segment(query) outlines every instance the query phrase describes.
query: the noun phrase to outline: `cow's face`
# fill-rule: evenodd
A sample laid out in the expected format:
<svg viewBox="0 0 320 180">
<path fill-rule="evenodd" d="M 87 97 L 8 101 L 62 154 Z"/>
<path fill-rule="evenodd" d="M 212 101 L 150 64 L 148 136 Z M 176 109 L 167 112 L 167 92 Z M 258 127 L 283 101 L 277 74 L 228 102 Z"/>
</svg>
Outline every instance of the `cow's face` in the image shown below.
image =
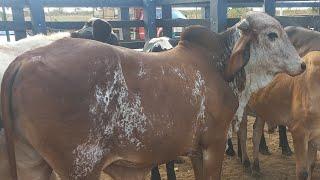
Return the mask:
<svg viewBox="0 0 320 180">
<path fill-rule="evenodd" d="M 286 33 L 282 27 L 279 22 L 270 16 L 264 13 L 256 13 L 249 13 L 245 19 L 247 23 L 247 27 L 239 27 L 243 34 L 247 34 L 251 37 L 250 44 L 250 58 L 249 62 L 250 66 L 247 66 L 248 70 L 252 72 L 264 72 L 271 75 L 274 75 L 281 72 L 284 72 L 292 76 L 297 75 L 301 73 L 305 70 L 306 66 L 289 40 Z"/>
<path fill-rule="evenodd" d="M 88 21 L 85 24 L 82 28 L 82 29 L 75 31 L 71 33 L 71 37 L 76 38 L 90 39 L 114 45 L 119 45 L 117 37 L 112 32 L 112 28 L 111 24 L 104 20 L 97 18 L 93 18 Z"/>
</svg>

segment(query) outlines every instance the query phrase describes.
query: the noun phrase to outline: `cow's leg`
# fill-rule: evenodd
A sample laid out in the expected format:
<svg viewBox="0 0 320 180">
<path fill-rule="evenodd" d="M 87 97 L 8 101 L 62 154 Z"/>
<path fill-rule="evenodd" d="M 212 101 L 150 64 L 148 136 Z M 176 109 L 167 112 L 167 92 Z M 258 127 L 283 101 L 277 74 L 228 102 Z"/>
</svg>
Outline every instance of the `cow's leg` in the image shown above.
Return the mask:
<svg viewBox="0 0 320 180">
<path fill-rule="evenodd" d="M 288 142 L 286 130 L 286 126 L 284 126 L 280 125 L 279 128 L 279 145 L 282 149 L 282 154 L 287 156 L 291 156 L 293 154 L 291 150 Z"/>
<path fill-rule="evenodd" d="M 240 138 L 237 132 L 237 148 L 238 156 L 241 162 L 242 162 L 242 154 L 241 145 Z"/>
<path fill-rule="evenodd" d="M 317 150 L 310 142 L 308 145 L 308 171 L 310 175 L 310 180 L 312 177 L 313 172 L 315 165 L 315 163 L 317 154 Z"/>
<path fill-rule="evenodd" d="M 161 178 L 158 166 L 157 166 L 153 168 L 152 167 L 151 174 L 151 180 L 161 180 Z"/>
<path fill-rule="evenodd" d="M 194 155 L 190 156 L 191 162 L 192 162 L 192 166 L 194 171 L 195 180 L 202 180 L 204 179 L 203 172 L 204 174 L 203 163 L 202 152 L 198 152 L 197 155 Z"/>
<path fill-rule="evenodd" d="M 261 118 L 257 117 L 254 124 L 253 129 L 253 160 L 252 171 L 253 175 L 258 176 L 260 175 L 259 155 L 259 146 L 264 127 L 265 121 L 264 122 Z"/>
<path fill-rule="evenodd" d="M 223 156 L 225 148 L 224 147 L 225 141 L 220 141 L 222 142 L 217 142 L 213 144 L 210 144 L 210 146 L 208 148 L 204 150 L 203 154 L 204 174 L 204 180 L 217 180 L 221 179 L 222 161 L 223 163 L 224 156 Z"/>
<path fill-rule="evenodd" d="M 292 134 L 294 147 L 296 154 L 295 152 L 296 158 L 296 171 L 297 179 L 302 180 L 308 180 L 306 179 L 310 178 L 310 174 L 308 172 L 308 139 L 306 134 L 305 133 L 303 128 L 301 127 L 299 127 L 293 131 Z"/>
<path fill-rule="evenodd" d="M 260 141 L 259 148 L 259 152 L 264 155 L 271 155 L 271 152 L 270 152 L 266 143 L 265 136 L 264 137 L 264 132 L 262 131 L 261 139 Z"/>
<path fill-rule="evenodd" d="M 52 173 L 52 169 L 51 168 L 46 162 L 31 146 L 18 138 L 15 142 L 15 152 L 17 165 L 18 179 L 21 180 L 48 180 L 50 177 Z M 8 160 L 6 144 L 3 132 L 0 132 L 0 179 L 11 179 Z"/>
<path fill-rule="evenodd" d="M 226 150 L 226 155 L 230 156 L 234 156 L 235 154 L 235 152 L 233 148 L 232 139 L 233 130 L 232 127 L 232 123 L 230 123 L 227 135 Z"/>
<path fill-rule="evenodd" d="M 176 177 L 174 169 L 174 161 L 169 161 L 171 162 L 166 163 L 167 179 L 170 180 L 176 180 Z"/>
<path fill-rule="evenodd" d="M 250 167 L 250 161 L 247 152 L 247 121 L 247 117 L 246 113 L 244 113 L 242 121 L 240 125 L 240 128 L 238 132 L 238 136 L 240 137 L 241 155 L 242 155 L 241 159 L 246 171 L 251 170 Z M 239 147 L 239 144 L 238 145 Z"/>
<path fill-rule="evenodd" d="M 235 154 L 235 153 L 232 142 L 232 138 L 228 137 L 227 142 L 227 146 L 226 155 L 230 156 L 234 156 Z"/>
</svg>

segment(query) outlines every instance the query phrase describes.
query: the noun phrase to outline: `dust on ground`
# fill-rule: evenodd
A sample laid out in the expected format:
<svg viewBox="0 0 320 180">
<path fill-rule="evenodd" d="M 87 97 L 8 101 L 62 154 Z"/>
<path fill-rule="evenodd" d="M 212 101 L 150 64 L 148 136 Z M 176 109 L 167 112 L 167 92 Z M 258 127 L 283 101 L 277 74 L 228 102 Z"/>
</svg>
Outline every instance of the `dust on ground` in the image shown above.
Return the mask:
<svg viewBox="0 0 320 180">
<path fill-rule="evenodd" d="M 272 154 L 268 156 L 260 154 L 260 167 L 262 175 L 260 178 L 256 178 L 247 173 L 246 173 L 237 156 L 231 157 L 225 156 L 222 171 L 222 180 L 253 180 L 257 179 L 266 180 L 293 180 L 296 178 L 295 173 L 295 165 L 294 154 L 290 157 L 285 156 L 281 154 L 281 150 L 279 147 L 279 143 L 278 132 L 271 134 L 267 134 L 265 129 L 265 135 L 267 144 Z M 186 158 L 186 163 L 182 164 L 176 164 L 175 167 L 176 175 L 178 180 L 194 180 L 193 171 L 190 161 Z M 254 120 L 253 118 L 249 118 L 248 125 L 248 139 L 247 137 L 248 154 L 251 161 L 252 161 L 252 127 Z M 318 158 L 317 162 L 312 179 L 320 179 L 320 161 Z M 166 176 L 166 172 L 165 165 L 160 165 L 160 173 L 163 180 L 167 180 Z M 290 133 L 288 131 L 288 139 L 291 149 L 294 150 L 292 142 L 292 138 Z M 237 150 L 237 146 L 236 135 L 234 135 L 233 138 L 234 149 Z M 104 177 L 103 180 L 109 180 L 109 178 Z M 145 179 L 150 179 L 150 175 Z"/>
</svg>

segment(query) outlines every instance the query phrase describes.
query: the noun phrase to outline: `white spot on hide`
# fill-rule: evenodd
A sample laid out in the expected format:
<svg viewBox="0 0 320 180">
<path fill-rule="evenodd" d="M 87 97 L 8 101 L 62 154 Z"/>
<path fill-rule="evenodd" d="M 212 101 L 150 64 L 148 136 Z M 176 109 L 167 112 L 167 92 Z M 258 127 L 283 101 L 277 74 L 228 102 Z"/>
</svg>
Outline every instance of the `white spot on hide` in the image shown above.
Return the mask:
<svg viewBox="0 0 320 180">
<path fill-rule="evenodd" d="M 195 98 L 196 102 L 200 102 L 199 110 L 197 116 L 197 120 L 203 120 L 205 117 L 205 112 L 206 108 L 205 105 L 205 101 L 206 97 L 205 96 L 205 82 L 200 73 L 200 71 L 197 71 L 196 74 L 195 84 L 193 90 L 192 89 L 192 94 Z"/>
<path fill-rule="evenodd" d="M 140 78 L 146 74 L 143 63 L 141 61 L 139 64 L 139 68 L 138 77 L 140 77 Z"/>
<path fill-rule="evenodd" d="M 73 154 L 75 159 L 74 162 L 74 171 L 73 176 L 76 179 L 81 179 L 87 176 L 101 160 L 105 156 L 109 153 L 112 147 L 108 147 L 108 144 L 111 138 L 115 136 L 115 129 L 117 129 L 117 134 L 120 134 L 116 138 L 120 141 L 118 146 L 124 146 L 133 145 L 138 150 L 144 146 L 140 140 L 139 135 L 143 134 L 146 130 L 146 124 L 147 118 L 142 111 L 140 96 L 136 94 L 130 94 L 123 74 L 121 64 L 119 63 L 110 70 L 107 70 L 106 76 L 107 76 L 106 84 L 102 86 L 98 85 L 95 86 L 94 95 L 95 100 L 90 105 L 89 110 L 90 118 L 92 121 L 92 126 L 90 129 L 88 137 L 85 142 L 74 149 Z"/>
</svg>

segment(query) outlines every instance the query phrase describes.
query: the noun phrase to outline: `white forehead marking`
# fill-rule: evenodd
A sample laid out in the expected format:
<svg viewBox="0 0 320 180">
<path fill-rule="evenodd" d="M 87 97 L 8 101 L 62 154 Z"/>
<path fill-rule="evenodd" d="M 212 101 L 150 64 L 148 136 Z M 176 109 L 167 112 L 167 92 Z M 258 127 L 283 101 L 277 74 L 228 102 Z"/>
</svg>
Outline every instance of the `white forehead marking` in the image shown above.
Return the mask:
<svg viewBox="0 0 320 180">
<path fill-rule="evenodd" d="M 121 65 L 119 62 L 116 66 L 112 73 L 106 73 L 107 77 L 112 80 L 106 80 L 106 87 L 97 85 L 94 92 L 95 101 L 90 105 L 89 110 L 90 117 L 92 120 L 92 126 L 90 129 L 88 137 L 84 143 L 76 147 L 73 152 L 74 158 L 74 168 L 73 177 L 76 179 L 80 179 L 88 175 L 93 170 L 95 165 L 101 161 L 105 154 L 109 153 L 112 147 L 108 147 L 107 144 L 114 135 L 115 128 L 119 134 L 118 138 L 120 142 L 119 146 L 126 146 L 130 144 L 135 146 L 137 150 L 144 147 L 137 134 L 143 134 L 146 130 L 147 118 L 143 111 L 141 104 L 140 96 L 136 94 L 129 94 L 129 90 L 126 84 Z"/>
</svg>

